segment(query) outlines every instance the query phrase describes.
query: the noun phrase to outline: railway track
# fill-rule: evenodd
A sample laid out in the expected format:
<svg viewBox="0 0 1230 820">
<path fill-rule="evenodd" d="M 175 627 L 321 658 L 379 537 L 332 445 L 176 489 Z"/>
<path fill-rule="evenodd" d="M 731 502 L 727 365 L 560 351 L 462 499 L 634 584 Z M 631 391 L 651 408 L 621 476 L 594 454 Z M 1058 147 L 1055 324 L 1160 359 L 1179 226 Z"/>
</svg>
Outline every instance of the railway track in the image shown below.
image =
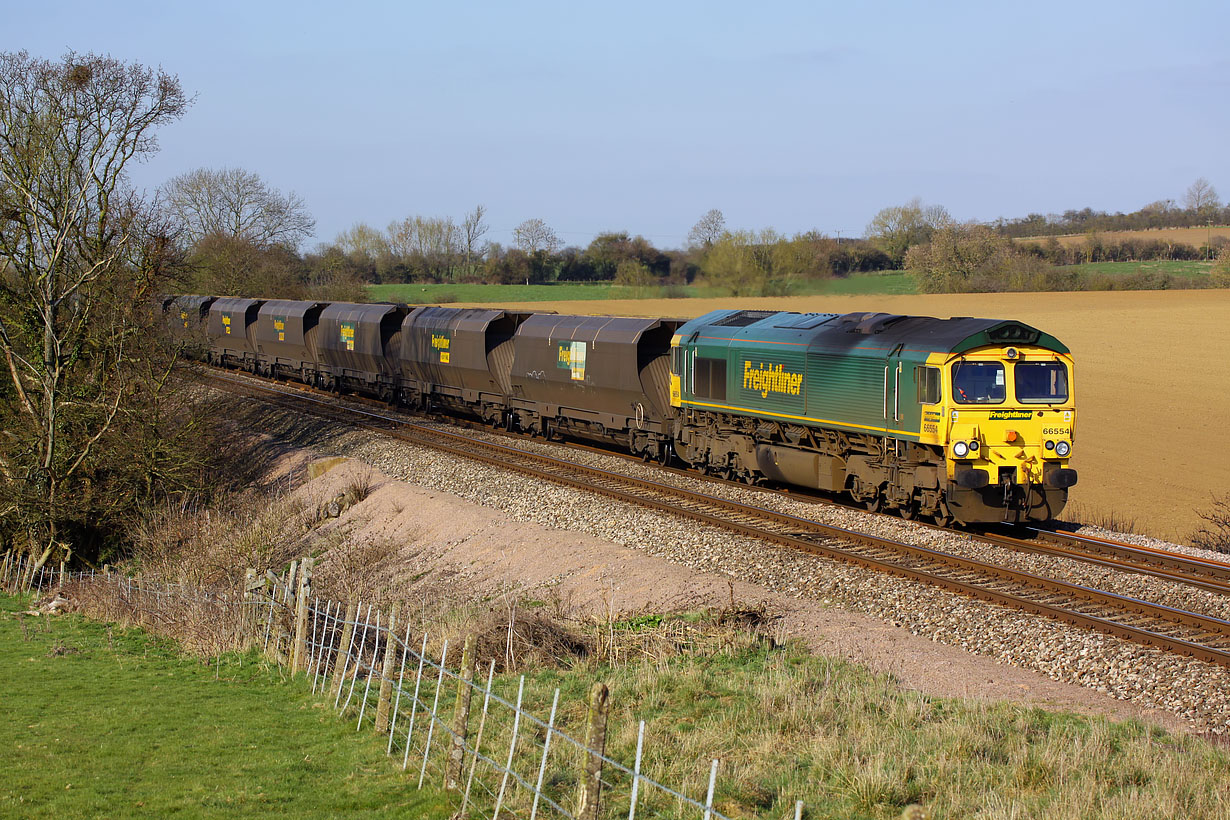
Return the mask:
<svg viewBox="0 0 1230 820">
<path fill-rule="evenodd" d="M 385 411 L 369 410 L 317 396 L 302 389 L 291 389 L 207 371 L 206 378 L 219 387 L 273 404 L 454 455 L 695 521 L 804 552 L 869 568 L 1015 609 L 1039 614 L 1080 627 L 1230 668 L 1230 621 L 839 527 L 767 509 L 527 451 L 523 449 L 396 418 Z M 1146 574 L 1230 595 L 1230 565 L 1097 539 L 1039 530 L 1031 540 L 996 534 L 977 534 L 978 539 L 1001 546 L 1092 563 L 1126 572 Z"/>
</svg>

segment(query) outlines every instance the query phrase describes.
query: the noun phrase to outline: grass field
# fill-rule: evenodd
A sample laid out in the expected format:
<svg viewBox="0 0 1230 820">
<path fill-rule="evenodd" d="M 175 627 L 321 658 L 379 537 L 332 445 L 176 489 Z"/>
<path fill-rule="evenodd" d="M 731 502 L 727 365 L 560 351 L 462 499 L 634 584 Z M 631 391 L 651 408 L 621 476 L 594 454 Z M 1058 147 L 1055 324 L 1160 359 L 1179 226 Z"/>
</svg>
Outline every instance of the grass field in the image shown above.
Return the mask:
<svg viewBox="0 0 1230 820">
<path fill-rule="evenodd" d="M 0 595 L 0 663 L 5 688 L 0 703 L 0 748 L 8 749 L 0 795 L 0 816 L 12 818 L 281 816 L 303 818 L 402 816 L 447 818 L 454 809 L 451 800 L 426 787 L 421 792 L 385 755 L 384 742 L 370 734 L 356 735 L 353 721 L 339 721 L 331 708 L 316 708 L 308 687 L 251 656 L 223 656 L 220 666 L 183 656 L 171 645 L 134 630 L 113 629 L 72 616 L 49 620 L 25 618 L 25 633 L 13 614 L 20 601 Z"/>
<path fill-rule="evenodd" d="M 908 804 L 923 804 L 937 817 L 1017 818 L 1221 817 L 1230 798 L 1230 756 L 1208 743 L 1135 724 L 977 701 L 934 698 L 901 688 L 891 679 L 837 659 L 812 657 L 793 646 L 754 644 L 738 652 L 634 662 L 617 669 L 580 663 L 566 670 L 527 669 L 526 704 L 535 713 L 547 710 L 554 687 L 561 688 L 559 725 L 578 725 L 587 693 L 596 680 L 608 683 L 612 708 L 606 753 L 629 762 L 635 754 L 637 721 L 647 721 L 643 774 L 694 795 L 704 794 L 711 757 L 722 758 L 714 806 L 731 817 L 790 817 L 794 799 L 805 800 L 810 818 L 897 818 Z M 12 615 L 15 599 L 0 597 L 0 663 L 7 673 L 0 741 L 10 752 L 0 810 L 5 817 L 128 817 L 368 816 L 447 817 L 456 805 L 415 784 L 384 757 L 383 743 L 315 703 L 306 689 L 251 658 L 224 658 L 221 668 L 184 657 L 139 632 L 114 630 L 70 616 L 21 627 Z M 700 815 L 644 790 L 639 816 L 690 817 Z M 514 698 L 516 676 L 497 676 L 496 694 Z M 624 816 L 627 790 L 614 789 L 626 796 L 607 805 L 604 817 Z M 499 717 L 487 729 L 497 738 Z"/>
<path fill-rule="evenodd" d="M 1158 260 L 1154 261 L 1128 262 L 1103 262 L 1066 266 L 1059 266 L 1057 270 L 1094 274 L 1120 275 L 1136 273 L 1163 273 L 1178 277 L 1194 277 L 1210 274 L 1215 263 L 1203 261 L 1189 261 Z"/>
<path fill-rule="evenodd" d="M 1155 240 L 1185 244 L 1201 248 L 1211 239 L 1220 237 L 1230 240 L 1230 226 L 1213 226 L 1209 227 L 1174 228 L 1128 231 L 1097 232 L 1103 242 L 1117 243 L 1130 239 Z M 1066 235 L 1056 237 L 1061 244 L 1066 247 L 1083 244 L 1089 236 L 1083 233 Z M 1049 241 L 1049 237 L 1026 237 L 1016 241 L 1044 244 Z"/>
<path fill-rule="evenodd" d="M 599 301 L 716 299 L 726 296 L 728 292 L 704 285 L 634 288 L 618 286 L 608 283 L 560 283 L 533 285 L 437 284 L 401 284 L 369 285 L 367 291 L 370 302 L 389 301 L 411 304 L 460 304 L 474 305 L 524 303 L 595 302 Z M 855 274 L 848 277 L 799 281 L 792 284 L 787 298 L 853 295 L 907 295 L 919 293 L 915 276 L 907 271 L 887 270 Z M 1060 267 L 1055 270 L 1093 276 L 1127 276 L 1135 274 L 1163 274 L 1192 279 L 1211 273 L 1214 263 L 1202 261 L 1168 261 L 1104 262 Z"/>
<path fill-rule="evenodd" d="M 388 284 L 367 286 L 370 301 L 395 301 L 410 304 L 436 304 L 443 303 L 496 304 L 508 302 L 593 301 L 620 299 L 665 299 L 716 298 L 726 293 L 716 288 L 699 285 L 691 285 L 668 288 L 653 287 L 637 288 L 619 286 L 608 283 L 560 283 L 537 285 L 433 284 Z M 882 293 L 888 294 L 913 293 L 917 288 L 912 275 L 901 271 L 881 271 L 853 275 L 849 277 L 806 281 L 797 283 L 792 291 L 796 295 Z"/>
</svg>

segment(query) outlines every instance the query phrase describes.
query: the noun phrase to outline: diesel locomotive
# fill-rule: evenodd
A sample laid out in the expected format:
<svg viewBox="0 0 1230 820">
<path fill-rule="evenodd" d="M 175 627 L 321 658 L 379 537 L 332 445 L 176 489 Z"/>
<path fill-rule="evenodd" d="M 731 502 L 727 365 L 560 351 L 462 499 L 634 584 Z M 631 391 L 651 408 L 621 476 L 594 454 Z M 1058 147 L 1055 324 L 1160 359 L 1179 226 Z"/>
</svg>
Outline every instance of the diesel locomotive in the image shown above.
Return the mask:
<svg viewBox="0 0 1230 820">
<path fill-rule="evenodd" d="M 360 392 L 423 412 L 464 416 L 549 438 L 573 438 L 612 443 L 664 464 L 679 461 L 698 471 L 746 483 L 777 482 L 848 495 L 868 508 L 967 524 L 1049 520 L 1062 510 L 1078 475 L 1069 465 L 1074 439 L 1073 361 L 1069 349 L 1051 336 L 1018 321 L 967 318 L 942 319 L 875 313 L 834 314 L 722 309 L 691 320 L 535 313 L 493 309 L 178 296 L 162 304 L 177 331 L 202 331 L 204 355 L 211 363 L 328 389 Z"/>
</svg>

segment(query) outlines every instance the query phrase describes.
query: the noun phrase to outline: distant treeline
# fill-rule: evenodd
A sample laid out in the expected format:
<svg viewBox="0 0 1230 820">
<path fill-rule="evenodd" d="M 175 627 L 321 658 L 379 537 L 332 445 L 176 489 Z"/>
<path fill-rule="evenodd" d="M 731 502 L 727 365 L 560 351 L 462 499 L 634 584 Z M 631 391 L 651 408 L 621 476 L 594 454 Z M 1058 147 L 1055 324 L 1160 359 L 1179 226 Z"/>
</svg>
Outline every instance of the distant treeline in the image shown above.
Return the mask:
<svg viewBox="0 0 1230 820">
<path fill-rule="evenodd" d="M 328 299 L 359 299 L 368 284 L 451 283 L 530 284 L 604 282 L 635 287 L 672 289 L 698 283 L 736 295 L 784 295 L 801 282 L 887 269 L 908 269 L 927 290 L 995 287 L 1012 270 L 1013 288 L 1026 281 L 1045 287 L 1055 279 L 1041 276 L 1044 268 L 1099 262 L 1196 260 L 1220 254 L 1222 239 L 1209 248 L 1166 239 L 1165 233 L 1145 238 L 1118 238 L 1111 231 L 1230 223 L 1230 213 L 1207 180 L 1199 179 L 1186 191 L 1183 208 L 1162 199 L 1130 214 L 1109 214 L 1088 208 L 989 223 L 957 223 L 943 207 L 914 200 L 878 211 L 860 239 L 836 239 L 814 230 L 786 236 L 773 229 L 729 229 L 720 210 L 709 210 L 694 224 L 682 248 L 661 248 L 645 237 L 621 230 L 601 232 L 585 246 L 566 246 L 544 220 L 533 218 L 516 225 L 509 246 L 489 240 L 485 209 L 481 204 L 461 217 L 412 215 L 381 228 L 361 222 L 305 254 L 297 248 L 313 223 L 299 199 L 267 188 L 256 175 L 235 169 L 218 172 L 204 169 L 173 179 L 166 189 L 173 223 L 185 226 L 180 234 L 190 286 L 197 291 Z M 203 219 L 197 202 L 234 201 L 267 202 L 250 218 L 238 213 L 221 220 Z M 1060 243 L 1058 234 L 1085 234 L 1081 241 Z M 294 220 L 267 221 L 270 213 L 295 216 Z M 251 226 L 243 232 L 228 229 L 231 224 Z M 1018 242 L 1022 237 L 1047 237 L 1034 242 Z M 261 195 L 238 197 L 236 191 Z"/>
<path fill-rule="evenodd" d="M 1218 252 L 1225 241 L 1220 237 L 1214 238 L 1212 249 L 1179 242 L 1169 242 L 1158 239 L 1128 238 L 1119 240 L 1107 238 L 1097 233 L 1091 233 L 1078 243 L 1062 244 L 1054 235 L 1041 242 L 1016 242 L 1022 251 L 1042 259 L 1051 265 L 1060 266 L 1105 262 L 1162 261 L 1189 261 L 1203 259 Z"/>
<path fill-rule="evenodd" d="M 1060 214 L 1045 215 L 1033 213 L 1021 218 L 996 220 L 992 225 L 1002 235 L 1012 238 L 1055 236 L 1098 232 L 1131 231 L 1170 228 L 1199 227 L 1230 224 L 1230 207 L 1221 207 L 1219 203 L 1193 207 L 1177 207 L 1173 200 L 1159 200 L 1131 213 L 1097 211 L 1087 207 L 1080 210 L 1068 210 Z"/>
<path fill-rule="evenodd" d="M 603 232 L 585 246 L 563 246 L 553 231 L 540 220 L 528 220 L 514 231 L 515 247 L 480 240 L 487 230 L 479 207 L 459 225 L 448 217 L 411 217 L 382 230 L 362 223 L 343 233 L 321 251 L 345 260 L 353 276 L 370 283 L 449 283 L 536 284 L 559 282 L 613 282 L 629 285 L 683 285 L 702 280 L 745 293 L 784 279 L 825 278 L 893 267 L 900 262 L 870 240 L 837 240 L 812 231 L 788 237 L 770 229 L 758 232 L 726 230 L 720 212 L 710 211 L 706 231 L 695 231 L 687 247 L 681 249 L 659 248 L 647 238 L 622 231 Z"/>
</svg>

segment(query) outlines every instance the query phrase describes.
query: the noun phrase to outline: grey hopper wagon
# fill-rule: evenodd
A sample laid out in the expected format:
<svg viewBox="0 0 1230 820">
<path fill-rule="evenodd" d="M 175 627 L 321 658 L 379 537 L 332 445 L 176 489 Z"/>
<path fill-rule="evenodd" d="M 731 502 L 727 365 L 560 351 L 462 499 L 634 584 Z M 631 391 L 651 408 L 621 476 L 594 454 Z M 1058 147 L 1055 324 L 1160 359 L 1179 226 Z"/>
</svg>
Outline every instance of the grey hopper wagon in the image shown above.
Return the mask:
<svg viewBox="0 0 1230 820">
<path fill-rule="evenodd" d="M 209 309 L 217 297 L 198 295 L 182 295 L 172 297 L 163 304 L 164 318 L 174 338 L 185 346 L 186 352 L 192 358 L 205 359 L 211 346 L 207 334 Z"/>
<path fill-rule="evenodd" d="M 256 365 L 256 351 L 254 335 L 254 327 L 262 300 L 243 298 L 225 297 L 216 299 L 209 307 L 208 322 L 208 335 L 213 347 L 213 356 L 215 363 L 241 367 L 252 371 Z"/>
<path fill-rule="evenodd" d="M 315 339 L 320 316 L 327 303 L 306 301 L 268 300 L 260 308 L 254 330 L 254 339 L 261 362 L 260 369 L 263 375 L 293 376 L 307 383 L 315 382 L 318 360 Z"/>
<path fill-rule="evenodd" d="M 656 453 L 656 442 L 667 437 L 674 412 L 669 403 L 669 361 L 670 339 L 681 322 L 652 318 L 534 314 L 519 326 L 514 342 L 510 405 L 522 428 L 543 434 L 557 427 L 578 436 L 624 443 L 639 451 L 645 447 Z"/>
<path fill-rule="evenodd" d="M 401 367 L 403 378 L 403 399 L 412 406 L 424 408 L 435 407 L 477 416 L 495 424 L 504 420 L 510 391 L 510 375 L 514 353 L 513 340 L 518 327 L 530 315 L 500 310 L 433 307 L 413 309 L 403 321 L 401 339 Z"/>
<path fill-rule="evenodd" d="M 404 305 L 332 303 L 320 313 L 316 338 L 316 346 L 324 383 L 328 387 L 353 387 L 390 399 L 395 392 L 400 368 L 399 361 L 401 324 L 408 310 Z"/>
</svg>

